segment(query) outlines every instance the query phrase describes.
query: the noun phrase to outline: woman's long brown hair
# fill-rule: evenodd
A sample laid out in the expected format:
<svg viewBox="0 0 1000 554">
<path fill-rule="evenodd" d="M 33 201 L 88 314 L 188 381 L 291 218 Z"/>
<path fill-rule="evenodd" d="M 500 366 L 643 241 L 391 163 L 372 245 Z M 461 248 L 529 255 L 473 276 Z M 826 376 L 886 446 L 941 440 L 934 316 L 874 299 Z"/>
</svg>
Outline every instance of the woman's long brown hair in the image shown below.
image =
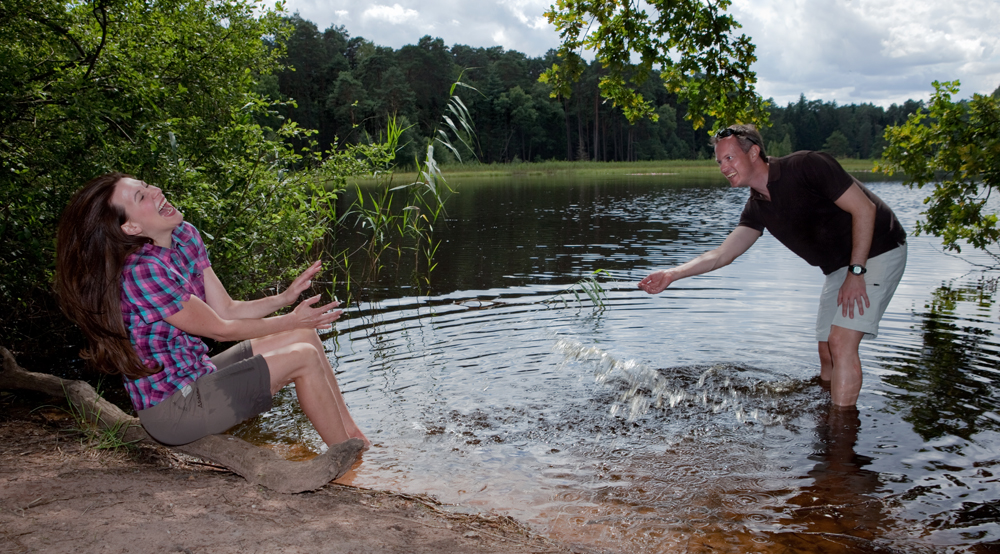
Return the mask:
<svg viewBox="0 0 1000 554">
<path fill-rule="evenodd" d="M 117 181 L 130 176 L 122 173 L 110 173 L 93 179 L 76 192 L 62 214 L 57 239 L 56 290 L 64 313 L 81 328 L 88 340 L 88 346 L 81 351 L 81 357 L 101 371 L 134 379 L 157 373 L 161 368 L 150 369 L 144 365 L 133 347 L 124 323 L 121 307 L 121 276 L 125 259 L 144 244 L 152 242 L 150 238 L 127 235 L 120 227 L 127 219 L 123 208 L 112 204 L 111 200 Z"/>
</svg>

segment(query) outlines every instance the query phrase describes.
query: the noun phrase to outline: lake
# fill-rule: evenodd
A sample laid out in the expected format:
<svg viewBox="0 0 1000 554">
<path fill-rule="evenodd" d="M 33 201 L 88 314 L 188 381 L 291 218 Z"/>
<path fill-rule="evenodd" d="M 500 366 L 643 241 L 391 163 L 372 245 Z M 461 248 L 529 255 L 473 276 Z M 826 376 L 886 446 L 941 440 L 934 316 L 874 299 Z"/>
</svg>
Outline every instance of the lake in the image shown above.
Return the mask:
<svg viewBox="0 0 1000 554">
<path fill-rule="evenodd" d="M 414 289 L 407 273 L 381 281 L 360 305 L 352 305 L 325 343 L 352 413 L 375 445 L 342 483 L 430 495 L 458 510 L 491 511 L 515 517 L 541 533 L 591 552 L 989 552 L 1000 547 L 1000 311 L 996 303 L 996 274 L 983 273 L 975 264 L 990 264 L 989 258 L 966 248 L 961 257 L 943 253 L 934 237 L 909 237 L 909 266 L 874 340 L 861 343 L 864 383 L 856 411 L 832 409 L 819 380 L 813 321 L 823 276 L 766 234 L 736 263 L 710 274 L 683 280 L 655 297 L 638 290 L 635 283 L 652 270 L 676 265 L 720 244 L 736 223 L 749 190 L 727 188 L 719 177 L 694 180 L 664 175 L 625 175 L 595 178 L 542 177 L 474 179 L 450 183 L 458 192 L 447 202 L 448 220 L 435 231 L 441 242 L 428 290 Z M 275 401 L 275 410 L 243 426 L 239 432 L 273 444 L 321 444 L 287 388 Z M 867 185 L 891 206 L 911 233 L 926 193 L 891 182 Z M 600 268 L 606 296 L 601 308 L 573 285 Z"/>
</svg>

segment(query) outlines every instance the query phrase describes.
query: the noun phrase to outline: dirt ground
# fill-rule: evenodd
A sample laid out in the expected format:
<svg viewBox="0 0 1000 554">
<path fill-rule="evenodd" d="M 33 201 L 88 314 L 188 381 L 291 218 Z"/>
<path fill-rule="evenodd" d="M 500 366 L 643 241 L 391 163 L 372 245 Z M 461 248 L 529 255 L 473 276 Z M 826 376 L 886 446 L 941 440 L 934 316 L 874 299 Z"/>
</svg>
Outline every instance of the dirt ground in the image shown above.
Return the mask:
<svg viewBox="0 0 1000 554">
<path fill-rule="evenodd" d="M 144 446 L 116 452 L 95 449 L 60 408 L 33 409 L 39 402 L 1 393 L 0 398 L 0 553 L 69 552 L 146 553 L 150 552 L 221 553 L 569 553 L 569 548 L 533 534 L 512 518 L 490 514 L 476 515 L 453 513 L 430 498 L 355 488 L 332 483 L 312 493 L 278 494 L 251 484 L 229 472 L 160 447 Z"/>
</svg>

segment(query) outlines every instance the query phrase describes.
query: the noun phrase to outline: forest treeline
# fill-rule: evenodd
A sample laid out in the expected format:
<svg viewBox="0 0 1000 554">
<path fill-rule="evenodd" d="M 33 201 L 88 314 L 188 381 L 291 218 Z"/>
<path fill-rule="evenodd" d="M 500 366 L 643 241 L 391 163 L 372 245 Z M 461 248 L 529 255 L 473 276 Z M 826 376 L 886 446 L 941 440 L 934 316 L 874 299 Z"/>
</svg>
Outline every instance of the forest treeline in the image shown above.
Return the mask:
<svg viewBox="0 0 1000 554">
<path fill-rule="evenodd" d="M 286 68 L 262 82 L 263 92 L 276 99 L 294 100 L 295 105 L 285 106 L 283 115 L 304 127 L 319 131 L 313 138 L 321 148 L 369 141 L 384 131 L 387 119 L 394 115 L 407 130 L 401 143 L 405 145 L 396 161 L 402 166 L 411 165 L 442 115 L 451 85 L 458 80 L 469 86 L 456 89 L 469 111 L 476 130 L 475 157 L 482 163 L 560 160 L 625 161 L 709 158 L 712 154 L 704 128 L 695 130 L 686 118 L 686 106 L 655 79 L 647 80 L 640 92 L 655 103 L 658 121 L 643 120 L 630 125 L 621 111 L 600 97 L 597 86 L 601 70 L 600 63 L 590 62 L 568 98 L 551 98 L 551 87 L 537 78 L 557 60 L 554 49 L 539 58 L 499 47 L 447 46 L 441 39 L 428 36 L 395 50 L 349 34 L 344 26 L 333 26 L 321 32 L 315 24 L 296 15 L 289 18 L 295 29 L 287 40 Z M 884 148 L 884 128 L 902 123 L 924 103 L 912 100 L 885 108 L 871 104 L 843 105 L 800 97 L 797 103 L 769 107 L 771 126 L 762 130 L 768 154 L 783 155 L 800 149 L 825 150 L 838 157 L 877 158 Z"/>
<path fill-rule="evenodd" d="M 597 95 L 602 67 L 591 63 L 563 97 L 554 98 L 539 76 L 557 60 L 553 51 L 536 58 L 500 48 L 449 47 L 431 36 L 397 50 L 378 46 L 337 26 L 320 33 L 314 24 L 257 0 L 1 0 L 0 9 L 0 201 L 0 343 L 38 353 L 55 344 L 75 344 L 54 296 L 55 228 L 70 197 L 89 177 L 120 170 L 169 189 L 171 200 L 202 233 L 212 254 L 213 268 L 234 296 L 247 297 L 272 291 L 319 257 L 337 261 L 329 272 L 341 298 L 359 289 L 348 268 L 380 268 L 379 256 L 391 249 L 381 231 L 392 227 L 405 236 L 393 238 L 430 272 L 435 244 L 424 235 L 440 207 L 435 162 L 447 162 L 449 138 L 463 158 L 471 154 L 484 163 L 547 160 L 638 160 L 711 158 L 705 127 L 695 130 L 685 117 L 688 107 L 653 78 L 640 91 L 658 116 L 629 125 L 619 110 Z M 881 157 L 879 168 L 903 173 L 911 185 L 935 187 L 919 230 L 941 236 L 946 248 L 957 250 L 964 244 L 994 249 L 1000 240 L 1000 219 L 988 203 L 996 186 L 1000 135 L 1000 91 L 954 102 L 960 82 L 938 82 L 926 105 L 913 101 L 885 109 L 805 100 L 772 109 L 764 135 L 769 154 L 780 154 L 797 149 L 827 149 L 840 156 Z M 347 220 L 337 198 L 351 176 L 380 174 L 418 162 L 427 170 L 407 187 L 387 189 Z M 367 242 L 354 259 L 325 251 L 347 227 Z M 468 87 L 456 87 L 468 109 L 456 109 L 450 90 L 458 79 Z M 451 132 L 438 143 L 427 142 L 436 129 Z M 475 136 L 457 131 L 465 121 L 476 124 Z M 691 114 L 729 113 L 704 106 Z M 404 203 L 388 201 L 397 194 L 411 195 Z M 394 205 L 405 206 L 396 214 L 381 211 Z"/>
</svg>

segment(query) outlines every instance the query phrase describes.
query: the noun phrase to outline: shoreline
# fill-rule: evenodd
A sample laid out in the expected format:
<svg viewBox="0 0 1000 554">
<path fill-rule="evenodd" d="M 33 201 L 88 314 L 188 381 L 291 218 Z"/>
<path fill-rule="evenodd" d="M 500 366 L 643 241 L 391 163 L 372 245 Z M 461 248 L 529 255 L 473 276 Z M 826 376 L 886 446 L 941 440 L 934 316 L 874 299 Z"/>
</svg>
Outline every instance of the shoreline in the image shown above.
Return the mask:
<svg viewBox="0 0 1000 554">
<path fill-rule="evenodd" d="M 520 553 L 568 553 L 577 551 L 530 531 L 524 524 L 500 514 L 454 512 L 432 498 L 331 483 L 313 492 L 283 495 L 252 484 L 224 469 L 157 446 L 133 446 L 128 452 L 97 450 L 83 442 L 82 434 L 72 428 L 72 419 L 55 403 L 33 403 L 22 396 L 4 392 L 0 399 L 0 507 L 0 552 L 174 552 L 203 553 L 286 552 L 428 552 L 451 554 L 471 552 Z"/>
<path fill-rule="evenodd" d="M 440 169 L 445 179 L 460 178 L 474 178 L 478 179 L 549 176 L 656 176 L 660 175 L 679 176 L 716 177 L 725 184 L 714 159 L 699 160 L 665 160 L 622 162 L 578 161 L 560 161 L 481 164 L 475 163 L 441 165 Z M 874 171 L 876 159 L 864 159 L 845 158 L 837 160 L 845 170 L 854 175 L 860 174 L 876 176 L 890 180 L 902 180 L 901 173 L 890 177 Z M 419 177 L 417 172 L 410 170 L 391 173 L 393 179 L 402 182 L 413 182 Z M 376 183 L 376 178 L 348 178 L 350 186 L 357 184 L 366 185 Z"/>
</svg>

